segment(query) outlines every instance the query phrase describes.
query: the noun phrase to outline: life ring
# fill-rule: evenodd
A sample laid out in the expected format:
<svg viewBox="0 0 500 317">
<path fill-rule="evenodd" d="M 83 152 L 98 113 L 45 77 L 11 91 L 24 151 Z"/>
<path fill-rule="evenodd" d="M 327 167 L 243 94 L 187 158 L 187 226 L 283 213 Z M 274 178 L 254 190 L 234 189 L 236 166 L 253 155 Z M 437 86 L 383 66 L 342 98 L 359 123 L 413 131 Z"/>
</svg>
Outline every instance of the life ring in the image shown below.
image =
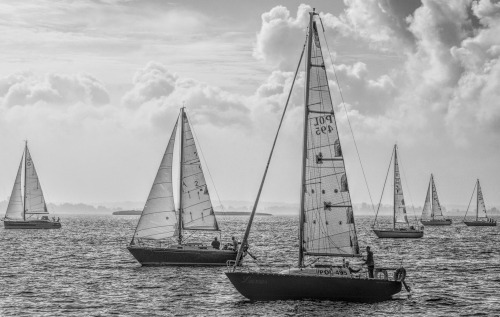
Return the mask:
<svg viewBox="0 0 500 317">
<path fill-rule="evenodd" d="M 387 270 L 383 269 L 381 270 L 377 270 L 375 273 L 375 278 L 377 279 L 381 279 L 380 274 L 383 274 L 383 278 L 384 280 L 388 280 L 388 275 Z"/>
<path fill-rule="evenodd" d="M 400 282 L 404 282 L 406 275 L 406 270 L 402 267 L 401 267 L 397 269 L 394 274 L 394 280 Z"/>
</svg>

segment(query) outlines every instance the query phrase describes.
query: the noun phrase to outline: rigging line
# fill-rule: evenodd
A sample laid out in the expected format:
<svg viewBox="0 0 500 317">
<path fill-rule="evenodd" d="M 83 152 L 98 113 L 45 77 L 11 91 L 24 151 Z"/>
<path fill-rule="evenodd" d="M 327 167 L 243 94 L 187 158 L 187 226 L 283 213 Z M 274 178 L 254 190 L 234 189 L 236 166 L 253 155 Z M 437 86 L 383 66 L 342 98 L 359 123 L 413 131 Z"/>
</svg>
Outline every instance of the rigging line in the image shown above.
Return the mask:
<svg viewBox="0 0 500 317">
<path fill-rule="evenodd" d="M 369 188 L 366 176 L 363 165 L 361 159 L 359 151 L 355 137 L 349 117 L 345 104 L 342 91 L 340 86 L 334 64 L 331 55 L 328 43 L 326 40 L 325 30 L 323 24 L 321 17 L 319 16 L 320 21 L 323 29 L 323 35 L 330 59 L 332 64 L 332 68 L 334 73 L 342 103 L 346 116 L 351 133 L 354 143 L 356 151 L 361 168 L 365 183 L 369 196 L 373 212 L 375 213 L 375 208 L 373 202 L 372 196 Z"/>
<path fill-rule="evenodd" d="M 267 174 L 268 169 L 273 155 L 273 153 L 285 115 L 292 93 L 296 78 L 299 71 L 301 62 L 303 57 L 307 42 L 305 42 L 299 60 L 290 89 L 287 99 L 280 121 L 273 143 L 266 166 L 260 186 L 257 195 L 244 236 L 241 246 L 238 250 L 237 257 L 232 271 L 236 270 L 237 265 L 242 257 L 243 249 L 246 248 L 249 235 L 251 227 L 253 220 L 263 187 Z"/>
<path fill-rule="evenodd" d="M 193 126 L 190 126 L 190 129 L 193 135 L 198 148 L 200 149 L 200 152 L 205 165 L 216 194 L 220 205 L 223 212 L 225 212 L 225 210 L 220 198 L 217 190 L 212 176 L 207 163 L 206 162 L 201 145 L 201 144 L 198 139 L 195 131 Z M 188 115 L 188 120 L 192 122 L 190 115 L 186 113 L 187 117 Z"/>
<path fill-rule="evenodd" d="M 470 205 L 474 195 L 475 190 L 476 192 L 477 183 L 476 181 L 471 197 L 464 217 L 463 219 L 464 221 L 466 217 L 469 209 L 470 207 Z"/>
<path fill-rule="evenodd" d="M 406 187 L 407 187 L 410 198 L 410 200 L 412 205 L 412 209 L 414 216 L 415 221 L 417 226 L 418 226 L 418 219 L 416 215 L 413 202 L 410 188 L 408 184 L 407 179 L 405 172 L 404 166 L 401 157 L 400 153 L 399 155 L 399 159 L 405 181 Z"/>
<path fill-rule="evenodd" d="M 373 223 L 372 227 L 374 227 L 376 223 L 378 214 L 380 209 L 381 203 L 381 201 L 383 197 L 383 195 L 388 177 L 390 169 L 394 155 L 394 151 L 391 152 L 391 158 L 388 167 L 385 180 L 384 181 L 383 189 L 381 195 L 376 213 L 374 222 Z"/>
</svg>

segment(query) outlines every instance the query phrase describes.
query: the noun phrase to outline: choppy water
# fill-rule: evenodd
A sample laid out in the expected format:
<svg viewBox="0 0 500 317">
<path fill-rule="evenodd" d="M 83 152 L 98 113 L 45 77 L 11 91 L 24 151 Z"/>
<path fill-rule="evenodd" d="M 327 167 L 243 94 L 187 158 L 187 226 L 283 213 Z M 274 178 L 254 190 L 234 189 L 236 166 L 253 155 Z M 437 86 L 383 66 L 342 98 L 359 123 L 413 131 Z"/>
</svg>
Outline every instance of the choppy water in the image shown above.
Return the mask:
<svg viewBox="0 0 500 317">
<path fill-rule="evenodd" d="M 211 316 L 248 316 L 257 315 L 280 316 L 364 316 L 368 315 L 429 316 L 485 315 L 490 316 L 500 315 L 500 227 L 469 228 L 459 222 L 450 227 L 427 227 L 424 239 L 406 240 L 378 240 L 370 231 L 370 218 L 357 218 L 357 227 L 361 246 L 371 245 L 377 263 L 391 265 L 402 260 L 408 272 L 407 280 L 414 289 L 410 298 L 404 291 L 393 300 L 375 304 L 359 304 L 316 301 L 249 302 L 234 289 L 223 273 L 225 268 L 140 267 L 125 248 L 137 220 L 137 216 L 65 216 L 62 230 L 37 231 L 0 229 L 0 316 L 188 316 L 194 315 Z M 274 266 L 294 265 L 297 255 L 297 222 L 295 217 L 258 217 L 253 229 L 251 250 L 256 256 Z M 227 242 L 232 234 L 241 236 L 247 221 L 246 217 L 222 217 L 219 221 L 224 231 L 223 240 Z"/>
</svg>

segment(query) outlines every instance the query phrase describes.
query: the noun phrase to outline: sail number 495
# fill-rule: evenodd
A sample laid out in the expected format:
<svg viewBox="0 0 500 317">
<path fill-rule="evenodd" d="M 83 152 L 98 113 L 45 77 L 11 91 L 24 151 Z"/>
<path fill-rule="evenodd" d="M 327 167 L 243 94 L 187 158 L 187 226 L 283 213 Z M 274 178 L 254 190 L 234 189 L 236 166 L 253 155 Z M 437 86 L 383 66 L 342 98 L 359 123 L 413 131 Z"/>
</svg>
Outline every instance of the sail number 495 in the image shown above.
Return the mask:
<svg viewBox="0 0 500 317">
<path fill-rule="evenodd" d="M 333 124 L 333 119 L 332 115 L 327 115 L 323 116 L 313 117 L 313 125 L 315 128 L 315 133 L 318 135 L 329 133 L 333 132 L 333 128 L 331 124 Z"/>
</svg>

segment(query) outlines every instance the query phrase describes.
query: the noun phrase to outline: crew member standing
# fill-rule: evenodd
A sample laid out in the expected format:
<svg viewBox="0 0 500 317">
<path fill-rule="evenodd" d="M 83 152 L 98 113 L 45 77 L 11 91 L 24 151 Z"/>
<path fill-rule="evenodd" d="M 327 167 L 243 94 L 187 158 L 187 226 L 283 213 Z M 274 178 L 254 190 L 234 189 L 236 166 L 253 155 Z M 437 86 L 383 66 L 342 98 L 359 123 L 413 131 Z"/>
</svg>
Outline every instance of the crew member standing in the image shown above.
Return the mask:
<svg viewBox="0 0 500 317">
<path fill-rule="evenodd" d="M 370 246 L 368 246 L 366 247 L 367 255 L 365 262 L 366 266 L 367 264 L 369 274 L 369 278 L 374 278 L 374 264 L 373 253 L 374 252 L 370 251 Z"/>
</svg>

